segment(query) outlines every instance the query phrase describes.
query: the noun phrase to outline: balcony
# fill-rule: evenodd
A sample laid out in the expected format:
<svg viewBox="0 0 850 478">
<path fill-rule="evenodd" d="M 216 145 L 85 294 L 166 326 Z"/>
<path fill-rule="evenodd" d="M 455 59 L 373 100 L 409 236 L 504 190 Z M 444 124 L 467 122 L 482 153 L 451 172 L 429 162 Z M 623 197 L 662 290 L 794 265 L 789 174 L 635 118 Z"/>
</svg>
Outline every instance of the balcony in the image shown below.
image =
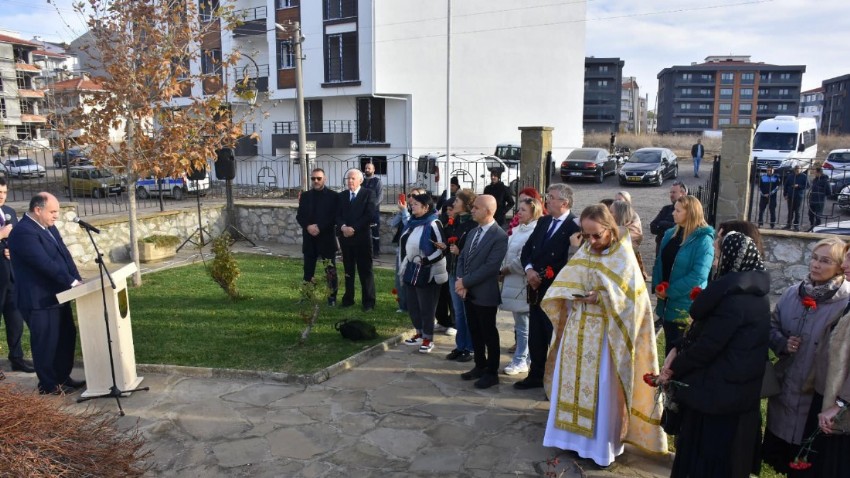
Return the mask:
<svg viewBox="0 0 850 478">
<path fill-rule="evenodd" d="M 789 94 L 785 95 L 775 94 L 768 94 L 764 95 L 758 95 L 758 102 L 767 101 L 782 101 L 786 102 L 791 101 L 798 101 L 800 95 L 795 95 Z"/>
<path fill-rule="evenodd" d="M 801 81 L 800 77 L 791 76 L 791 78 L 785 79 L 780 79 L 779 77 L 763 78 L 765 77 L 760 78 L 759 85 L 762 86 L 770 85 L 793 86 L 798 86 Z"/>
<path fill-rule="evenodd" d="M 25 72 L 29 73 L 40 74 L 41 72 L 40 68 L 34 65 L 26 63 L 20 62 L 16 62 L 15 67 L 16 71 Z"/>
<path fill-rule="evenodd" d="M 715 85 L 715 81 L 713 77 L 708 78 L 697 78 L 683 79 L 679 78 L 674 81 L 674 86 L 686 85 L 703 86 L 709 86 L 713 87 Z"/>
<path fill-rule="evenodd" d="M 43 99 L 45 96 L 44 91 L 38 90 L 23 89 L 19 89 L 18 92 L 19 97 L 24 98 Z"/>
<path fill-rule="evenodd" d="M 261 64 L 257 65 L 258 71 L 255 69 L 253 64 L 248 64 L 241 67 L 234 68 L 234 77 L 237 84 L 243 82 L 246 77 L 254 80 L 258 91 L 261 92 L 267 92 L 268 90 L 269 64 Z"/>
<path fill-rule="evenodd" d="M 709 100 L 714 101 L 714 94 L 685 93 L 679 93 L 674 95 L 674 101 L 683 100 L 687 99 L 688 100 Z"/>
<path fill-rule="evenodd" d="M 317 120 L 307 122 L 307 140 L 316 142 L 318 148 L 347 148 L 356 142 L 357 120 Z M 277 148 L 284 144 L 287 149 L 290 140 L 297 140 L 299 122 L 295 121 L 273 122 L 273 147 Z"/>
<path fill-rule="evenodd" d="M 33 114 L 29 114 L 21 113 L 21 123 L 27 123 L 46 124 L 47 120 L 46 116 Z"/>
<path fill-rule="evenodd" d="M 241 37 L 253 35 L 265 35 L 266 31 L 267 6 L 256 7 L 234 11 L 234 15 L 242 21 L 243 23 L 234 28 L 233 33 L 233 37 Z"/>
</svg>

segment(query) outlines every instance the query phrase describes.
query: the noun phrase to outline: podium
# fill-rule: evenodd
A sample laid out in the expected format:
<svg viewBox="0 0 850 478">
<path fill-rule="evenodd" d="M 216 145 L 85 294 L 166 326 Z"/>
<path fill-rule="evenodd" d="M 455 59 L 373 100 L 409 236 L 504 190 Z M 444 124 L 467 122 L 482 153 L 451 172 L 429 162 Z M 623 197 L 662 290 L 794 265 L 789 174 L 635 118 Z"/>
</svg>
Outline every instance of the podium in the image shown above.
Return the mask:
<svg viewBox="0 0 850 478">
<path fill-rule="evenodd" d="M 110 361 L 100 280 L 93 280 L 57 294 L 58 303 L 65 303 L 75 299 L 87 388 L 81 397 L 108 395 L 113 384 L 110 366 Z M 136 366 L 126 279 L 137 270 L 133 262 L 111 273 L 116 286 L 114 291 L 106 281 L 106 304 L 115 370 L 115 382 L 119 390 L 135 390 L 144 378 L 136 376 Z"/>
</svg>

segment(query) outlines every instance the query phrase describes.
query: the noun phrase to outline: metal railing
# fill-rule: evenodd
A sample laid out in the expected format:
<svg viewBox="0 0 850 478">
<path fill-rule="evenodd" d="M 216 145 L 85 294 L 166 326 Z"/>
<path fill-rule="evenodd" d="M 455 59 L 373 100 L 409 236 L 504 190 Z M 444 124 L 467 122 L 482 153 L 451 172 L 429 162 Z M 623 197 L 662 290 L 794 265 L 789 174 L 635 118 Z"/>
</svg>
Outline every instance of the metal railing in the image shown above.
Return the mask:
<svg viewBox="0 0 850 478">
<path fill-rule="evenodd" d="M 248 21 L 266 19 L 267 17 L 267 6 L 260 6 L 251 8 L 241 9 L 234 12 L 235 16 L 236 16 L 247 22 Z"/>
<path fill-rule="evenodd" d="M 307 133 L 357 133 L 357 120 L 323 120 L 321 121 L 307 121 Z M 295 121 L 282 121 L 273 123 L 273 130 L 274 134 L 297 134 L 299 122 Z"/>
</svg>

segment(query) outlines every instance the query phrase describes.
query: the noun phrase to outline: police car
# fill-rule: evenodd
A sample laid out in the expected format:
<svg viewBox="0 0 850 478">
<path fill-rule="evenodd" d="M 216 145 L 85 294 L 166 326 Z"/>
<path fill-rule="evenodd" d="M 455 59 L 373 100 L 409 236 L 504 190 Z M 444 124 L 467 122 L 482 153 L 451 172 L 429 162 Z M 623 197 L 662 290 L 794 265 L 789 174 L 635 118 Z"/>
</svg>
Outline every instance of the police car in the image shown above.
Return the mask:
<svg viewBox="0 0 850 478">
<path fill-rule="evenodd" d="M 209 177 L 198 181 L 190 180 L 185 175 L 175 178 L 164 178 L 158 180 L 153 176 L 137 180 L 135 187 L 136 195 L 137 199 L 146 199 L 153 196 L 158 196 L 161 190 L 163 197 L 171 197 L 176 200 L 181 200 L 189 194 L 196 193 L 205 196 L 210 187 L 210 182 Z"/>
</svg>

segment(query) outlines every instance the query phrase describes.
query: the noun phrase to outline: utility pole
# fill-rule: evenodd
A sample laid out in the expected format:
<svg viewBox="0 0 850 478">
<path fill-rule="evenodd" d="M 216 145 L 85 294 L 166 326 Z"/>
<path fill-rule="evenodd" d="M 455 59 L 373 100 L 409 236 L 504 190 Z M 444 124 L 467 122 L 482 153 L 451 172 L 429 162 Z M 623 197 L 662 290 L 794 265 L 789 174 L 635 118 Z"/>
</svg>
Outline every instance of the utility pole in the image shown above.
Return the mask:
<svg viewBox="0 0 850 478">
<path fill-rule="evenodd" d="M 308 180 L 310 172 L 306 154 L 306 143 L 307 145 L 304 97 L 303 93 L 302 44 L 304 38 L 301 33 L 300 23 L 290 21 L 285 25 L 275 24 L 276 29 L 289 34 L 294 47 L 294 56 L 296 84 L 296 112 L 298 128 L 298 149 L 299 161 L 301 166 L 302 186 L 302 191 L 306 191 L 310 188 Z"/>
<path fill-rule="evenodd" d="M 452 25 L 451 0 L 447 0 L 447 42 L 446 67 L 447 71 L 446 80 L 446 151 L 445 157 L 446 159 L 445 171 L 442 173 L 446 175 L 447 182 L 450 178 L 448 177 L 451 157 L 451 109 L 450 105 L 451 97 L 451 37 Z M 434 193 L 442 193 L 442 191 L 434 191 Z"/>
</svg>

